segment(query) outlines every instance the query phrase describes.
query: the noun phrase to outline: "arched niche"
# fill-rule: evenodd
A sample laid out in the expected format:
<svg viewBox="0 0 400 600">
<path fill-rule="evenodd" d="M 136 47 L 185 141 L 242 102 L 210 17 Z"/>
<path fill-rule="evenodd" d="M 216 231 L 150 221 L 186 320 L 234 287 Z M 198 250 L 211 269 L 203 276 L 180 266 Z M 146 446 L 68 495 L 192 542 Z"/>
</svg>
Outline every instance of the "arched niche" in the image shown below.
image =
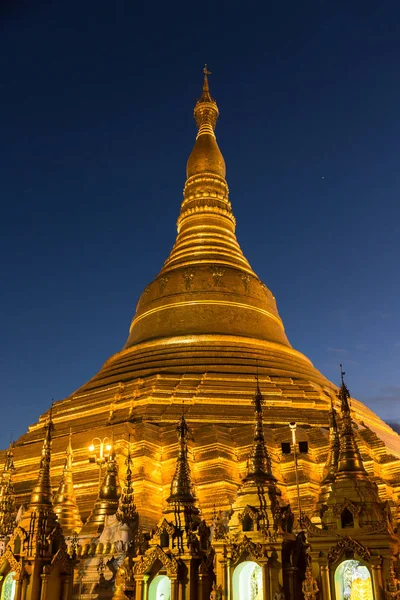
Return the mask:
<svg viewBox="0 0 400 600">
<path fill-rule="evenodd" d="M 151 582 L 149 586 L 148 600 L 171 600 L 171 582 L 168 576 L 164 575 L 157 575 Z"/>
<path fill-rule="evenodd" d="M 242 528 L 243 532 L 249 532 L 254 530 L 254 524 L 253 519 L 249 516 L 251 515 L 246 514 L 243 519 L 242 524 Z"/>
<path fill-rule="evenodd" d="M 11 570 L 5 578 L 2 585 L 1 590 L 1 600 L 14 600 L 15 596 L 16 588 L 16 582 L 13 577 L 17 574 Z"/>
<path fill-rule="evenodd" d="M 336 600 L 374 600 L 374 596 L 372 583 L 371 574 L 367 566 L 359 560 L 353 559 L 342 561 L 335 570 L 334 579 Z"/>
<path fill-rule="evenodd" d="M 347 507 L 345 507 L 341 514 L 341 527 L 344 528 L 353 528 L 354 526 L 354 519 L 353 515 Z"/>
<path fill-rule="evenodd" d="M 263 600 L 262 568 L 255 561 L 244 561 L 236 567 L 233 573 L 233 600 Z"/>
<path fill-rule="evenodd" d="M 160 544 L 161 548 L 168 548 L 169 546 L 169 534 L 165 531 L 163 531 L 160 535 Z"/>
</svg>

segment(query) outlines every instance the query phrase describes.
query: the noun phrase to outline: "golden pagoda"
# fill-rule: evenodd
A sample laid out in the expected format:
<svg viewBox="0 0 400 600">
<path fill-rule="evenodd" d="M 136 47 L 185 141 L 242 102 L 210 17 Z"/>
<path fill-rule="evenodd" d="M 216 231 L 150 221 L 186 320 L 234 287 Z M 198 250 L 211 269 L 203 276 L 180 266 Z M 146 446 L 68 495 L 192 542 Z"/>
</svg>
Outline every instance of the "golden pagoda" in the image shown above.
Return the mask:
<svg viewBox="0 0 400 600">
<path fill-rule="evenodd" d="M 208 71 L 205 67 L 203 91 L 193 110 L 198 133 L 187 163 L 183 200 L 177 223 L 177 240 L 157 277 L 147 285 L 139 299 L 124 348 L 109 358 L 97 374 L 69 397 L 54 403 L 51 416 L 56 428 L 52 441 L 52 481 L 70 500 L 66 513 L 57 502 L 55 518 L 71 524 L 70 531 L 77 531 L 82 518 L 81 538 L 96 539 L 111 516 L 123 523 L 118 481 L 127 481 L 122 501 L 135 497 L 132 512 L 140 521 L 140 533 L 162 532 L 161 524 L 186 506 L 196 522 L 202 520 L 221 534 L 215 536 L 217 553 L 231 552 L 230 564 L 233 568 L 242 555 L 259 557 L 265 571 L 253 571 L 254 587 L 267 569 L 267 555 L 263 545 L 266 535 L 272 544 L 280 544 L 280 555 L 295 555 L 295 548 L 305 549 L 301 517 L 308 516 L 310 530 L 331 526 L 342 483 L 350 491 L 358 480 L 373 490 L 369 520 L 373 526 L 378 494 L 396 524 L 399 513 L 400 475 L 400 437 L 363 403 L 345 395 L 342 382 L 340 424 L 335 409 L 339 389 L 314 367 L 309 359 L 290 345 L 272 293 L 253 271 L 237 240 L 224 159 L 214 134 L 220 111 L 209 90 Z M 13 479 L 17 506 L 28 500 L 37 480 L 47 412 L 15 443 Z M 103 481 L 96 462 L 89 462 L 89 446 L 113 437 L 113 444 Z M 307 573 L 309 589 L 315 589 L 311 565 L 287 566 L 294 589 L 302 584 L 293 573 Z M 295 421 L 297 440 L 306 449 L 294 458 L 289 423 Z M 258 517 L 270 524 L 248 535 L 242 525 Z M 74 435 L 74 460 L 63 465 L 70 427 Z M 270 586 L 284 594 L 276 558 Z M 124 563 L 125 576 L 134 590 L 133 569 L 129 556 Z M 149 543 L 155 565 L 164 555 L 159 543 Z M 218 569 L 230 587 L 228 563 Z M 45 486 L 50 507 L 52 489 L 49 478 Z M 143 566 L 140 583 L 142 589 L 149 574 Z M 207 552 L 194 560 L 213 560 L 209 548 Z M 207 562 L 207 590 L 211 589 L 212 576 Z M 91 557 L 91 542 L 85 542 L 85 556 Z M 168 555 L 169 568 L 174 570 L 176 559 Z M 220 584 L 217 579 L 212 589 L 216 599 Z M 263 501 L 254 506 L 262 488 Z M 121 582 L 117 597 L 125 595 Z M 393 531 L 384 534 L 392 543 Z M 90 566 L 92 579 L 98 567 Z M 86 589 L 82 577 L 79 589 Z M 258 382 L 254 397 L 255 374 Z M 181 417 L 182 402 L 186 413 Z M 179 424 L 177 443 L 175 429 Z"/>
</svg>

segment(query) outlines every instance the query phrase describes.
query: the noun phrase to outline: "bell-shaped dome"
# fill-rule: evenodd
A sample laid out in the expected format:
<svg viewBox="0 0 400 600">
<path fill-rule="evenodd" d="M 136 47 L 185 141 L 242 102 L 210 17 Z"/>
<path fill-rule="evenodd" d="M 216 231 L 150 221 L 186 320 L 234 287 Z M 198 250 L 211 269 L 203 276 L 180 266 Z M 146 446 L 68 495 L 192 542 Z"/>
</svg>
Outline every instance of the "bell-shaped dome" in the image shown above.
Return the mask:
<svg viewBox="0 0 400 600">
<path fill-rule="evenodd" d="M 126 348 L 138 343 L 158 338 L 168 338 L 191 335 L 230 335 L 260 339 L 290 347 L 272 294 L 253 271 L 243 254 L 235 235 L 235 219 L 232 213 L 227 182 L 225 178 L 225 162 L 215 137 L 215 128 L 219 112 L 217 105 L 210 95 L 207 74 L 205 70 L 203 92 L 194 109 L 194 115 L 198 130 L 195 144 L 187 164 L 187 177 L 181 211 L 178 221 L 178 235 L 175 244 L 158 277 L 146 288 L 139 301 Z"/>
</svg>

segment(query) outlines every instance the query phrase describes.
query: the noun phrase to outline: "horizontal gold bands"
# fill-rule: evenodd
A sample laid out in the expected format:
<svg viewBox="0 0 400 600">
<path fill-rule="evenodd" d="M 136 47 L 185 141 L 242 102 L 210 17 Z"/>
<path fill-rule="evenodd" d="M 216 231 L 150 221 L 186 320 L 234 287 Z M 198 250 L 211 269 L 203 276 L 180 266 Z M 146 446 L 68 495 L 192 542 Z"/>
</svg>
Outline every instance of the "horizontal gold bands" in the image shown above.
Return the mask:
<svg viewBox="0 0 400 600">
<path fill-rule="evenodd" d="M 197 300 L 195 301 L 189 301 L 177 302 L 153 308 L 134 318 L 131 324 L 130 331 L 131 331 L 135 324 L 141 320 L 155 313 L 176 308 L 180 308 L 197 305 L 200 306 L 211 305 L 215 305 L 229 307 L 233 307 L 246 310 L 251 310 L 272 319 L 282 327 L 282 320 L 268 311 L 251 305 L 238 302 L 214 300 Z"/>
</svg>

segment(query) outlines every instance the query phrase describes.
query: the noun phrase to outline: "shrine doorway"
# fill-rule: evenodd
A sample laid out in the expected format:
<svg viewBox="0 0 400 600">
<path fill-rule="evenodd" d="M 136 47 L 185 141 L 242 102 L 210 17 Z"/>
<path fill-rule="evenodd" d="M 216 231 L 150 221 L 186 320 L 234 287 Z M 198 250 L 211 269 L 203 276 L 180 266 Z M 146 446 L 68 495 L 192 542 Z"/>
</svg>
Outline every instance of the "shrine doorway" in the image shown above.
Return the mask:
<svg viewBox="0 0 400 600">
<path fill-rule="evenodd" d="M 171 600 L 171 582 L 168 576 L 164 575 L 158 575 L 150 582 L 148 598 L 150 600 Z"/>
<path fill-rule="evenodd" d="M 232 585 L 233 591 L 233 600 L 263 600 L 262 568 L 256 562 L 250 561 L 246 561 L 239 564 L 235 569 L 233 573 Z"/>
<path fill-rule="evenodd" d="M 14 600 L 15 596 L 16 586 L 16 581 L 14 580 L 15 572 L 12 571 L 8 573 L 4 580 L 1 590 L 1 600 Z"/>
<path fill-rule="evenodd" d="M 337 568 L 334 576 L 336 600 L 374 600 L 374 596 L 370 571 L 366 565 L 357 560 L 344 560 Z"/>
</svg>

